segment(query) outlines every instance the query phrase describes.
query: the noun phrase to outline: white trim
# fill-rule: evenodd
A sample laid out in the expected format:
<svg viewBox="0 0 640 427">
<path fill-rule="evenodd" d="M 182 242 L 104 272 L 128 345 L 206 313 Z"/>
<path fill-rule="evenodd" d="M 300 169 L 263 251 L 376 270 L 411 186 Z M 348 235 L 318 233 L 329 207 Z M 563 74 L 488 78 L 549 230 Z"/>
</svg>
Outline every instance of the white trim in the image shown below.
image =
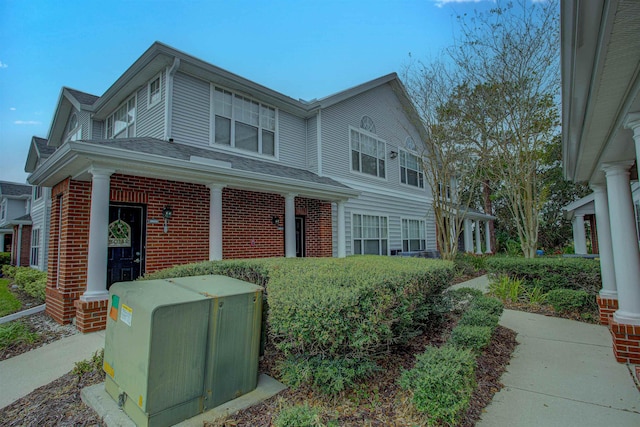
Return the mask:
<svg viewBox="0 0 640 427">
<path fill-rule="evenodd" d="M 43 239 L 42 233 L 40 227 L 32 227 L 31 233 L 30 246 L 30 266 L 35 267 L 39 269 L 42 251 L 41 251 Z M 38 251 L 36 258 L 37 258 L 35 264 L 33 261 L 33 252 L 36 248 Z M 37 245 L 34 246 L 34 234 L 37 230 L 38 234 L 37 239 Z"/>
<path fill-rule="evenodd" d="M 376 185 L 369 184 L 358 181 L 347 179 L 333 175 L 325 175 L 325 177 L 332 179 L 357 190 L 365 191 L 369 193 L 380 195 L 388 197 L 393 197 L 405 200 L 416 201 L 423 203 L 427 203 L 431 204 L 433 201 L 433 197 L 423 194 L 410 193 L 384 189 Z M 407 188 L 418 190 L 422 193 L 426 193 L 426 189 L 420 189 L 409 185 Z"/>
<path fill-rule="evenodd" d="M 323 177 L 322 168 L 322 116 L 321 111 L 323 110 L 318 110 L 317 117 L 316 125 L 317 139 L 317 159 L 318 175 Z"/>
<path fill-rule="evenodd" d="M 147 83 L 147 110 L 148 110 L 161 103 L 162 99 L 162 87 L 163 89 L 162 80 L 162 72 L 160 72 Z M 158 82 L 158 99 L 152 103 L 151 94 L 151 85 L 157 80 Z"/>
<path fill-rule="evenodd" d="M 398 154 L 397 158 L 398 160 L 399 182 L 401 186 L 406 186 L 411 188 L 415 188 L 420 190 L 424 190 L 426 186 L 425 183 L 425 173 L 420 163 L 419 156 L 408 150 L 398 147 Z M 422 186 L 417 185 L 417 186 L 408 183 L 408 178 L 406 183 L 402 183 L 403 173 L 402 175 L 401 154 L 404 151 L 407 155 L 415 157 L 418 164 L 416 172 L 422 176 L 422 180 L 420 182 L 420 176 L 418 176 L 418 183 L 422 182 Z M 407 166 L 405 169 L 409 169 Z"/>
<path fill-rule="evenodd" d="M 383 182 L 388 182 L 388 173 L 387 142 L 378 136 L 361 128 L 357 128 L 350 125 L 348 128 L 348 155 L 349 169 L 352 174 L 369 178 Z M 373 175 L 365 172 L 353 170 L 352 152 L 351 143 L 351 132 L 353 131 L 359 133 L 374 139 L 378 142 L 382 142 L 384 145 L 384 159 L 376 157 L 377 160 L 384 160 L 385 167 L 384 168 L 385 174 L 383 178 L 377 175 Z M 376 169 L 378 172 L 378 164 L 376 164 Z M 362 153 L 361 149 L 359 152 Z"/>
<path fill-rule="evenodd" d="M 351 216 L 351 255 L 361 255 L 361 253 L 355 254 L 354 249 L 355 245 L 354 230 L 354 215 L 377 217 L 386 219 L 386 239 L 383 239 L 381 236 L 378 240 L 380 241 L 385 240 L 387 241 L 387 249 L 386 254 L 378 254 L 389 256 L 390 252 L 390 234 L 389 229 L 390 225 L 389 214 L 387 213 L 378 213 L 370 211 L 360 211 L 356 210 L 350 212 Z M 365 240 L 365 238 L 363 237 L 357 240 Z"/>
<path fill-rule="evenodd" d="M 402 250 L 404 253 L 404 241 L 406 237 L 408 241 L 409 240 L 417 240 L 408 238 L 410 237 L 404 235 L 404 231 L 403 222 L 404 220 L 411 221 L 417 221 L 421 222 L 423 226 L 422 230 L 424 233 L 424 249 L 420 249 L 420 251 L 426 251 L 428 246 L 428 241 L 427 236 L 428 234 L 427 229 L 427 225 L 426 216 L 421 218 L 422 217 L 400 216 L 401 242 Z M 408 251 L 411 252 L 411 248 L 408 248 Z"/>
<path fill-rule="evenodd" d="M 105 139 L 117 139 L 119 135 L 126 131 L 127 135 L 125 137 L 131 138 L 136 136 L 137 129 L 138 113 L 138 109 L 137 90 L 134 94 L 128 97 L 120 104 L 114 109 L 112 113 L 107 116 L 104 121 L 104 133 Z M 134 115 L 133 120 L 131 124 L 127 124 L 124 129 L 117 133 L 115 131 L 115 115 L 122 107 L 126 107 L 133 98 L 135 105 Z M 108 123 L 109 119 L 112 119 L 112 127 L 113 127 L 111 136 L 108 135 Z M 130 133 L 129 129 L 133 129 Z M 126 113 L 128 116 L 128 109 Z"/>
</svg>

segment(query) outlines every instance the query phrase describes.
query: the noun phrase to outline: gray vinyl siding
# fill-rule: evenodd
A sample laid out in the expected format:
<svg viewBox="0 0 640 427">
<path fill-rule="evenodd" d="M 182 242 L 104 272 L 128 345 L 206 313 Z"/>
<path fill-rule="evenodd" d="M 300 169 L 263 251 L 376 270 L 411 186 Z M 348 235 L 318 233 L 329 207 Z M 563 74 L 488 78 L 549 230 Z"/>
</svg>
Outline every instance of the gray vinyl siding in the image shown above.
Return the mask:
<svg viewBox="0 0 640 427">
<path fill-rule="evenodd" d="M 392 160 L 389 156 L 390 151 L 398 152 L 400 147 L 404 147 L 405 140 L 410 135 L 417 143 L 421 140 L 414 126 L 408 121 L 400 103 L 389 84 L 385 84 L 322 110 L 322 156 L 323 174 L 338 179 L 346 179 L 406 194 L 419 196 L 431 193 L 428 189 L 421 189 L 400 183 L 400 161 L 399 156 Z M 386 159 L 385 163 L 386 179 L 377 178 L 366 174 L 351 172 L 350 167 L 349 127 L 360 128 L 361 119 L 365 115 L 371 117 L 375 125 L 377 137 L 386 142 Z"/>
<path fill-rule="evenodd" d="M 77 113 L 78 115 L 78 120 L 82 130 L 81 133 L 81 139 L 86 139 L 90 138 L 89 132 L 90 130 L 90 124 L 91 120 L 90 113 L 87 111 L 81 111 Z"/>
<path fill-rule="evenodd" d="M 40 229 L 39 259 L 36 267 L 41 271 L 47 271 L 49 230 L 50 210 L 50 202 L 51 192 L 50 188 L 42 188 L 42 196 L 40 199 L 32 201 L 31 211 L 32 229 Z"/>
<path fill-rule="evenodd" d="M 210 86 L 208 82 L 186 74 L 178 72 L 174 77 L 172 115 L 172 136 L 176 143 L 181 143 L 202 146 L 209 146 L 210 122 Z"/>
<path fill-rule="evenodd" d="M 419 200 L 410 200 L 406 198 L 394 197 L 364 191 L 358 198 L 349 200 L 345 205 L 346 255 L 352 255 L 352 215 L 355 213 L 378 216 L 386 216 L 388 220 L 388 245 L 389 253 L 393 250 L 402 249 L 402 232 L 401 227 L 403 218 L 424 220 L 426 227 L 426 250 L 435 250 L 437 246 L 435 232 L 435 224 L 431 206 L 427 201 Z M 333 255 L 337 257 L 337 208 L 335 203 L 332 208 L 333 227 Z"/>
<path fill-rule="evenodd" d="M 137 104 L 136 133 L 136 137 L 150 137 L 164 139 L 165 101 L 165 88 L 166 84 L 165 75 L 163 71 L 160 76 L 161 80 L 161 101 L 151 107 L 148 107 L 148 85 L 151 80 L 140 88 L 137 93 Z M 155 80 L 157 76 L 153 76 L 152 80 Z"/>
<path fill-rule="evenodd" d="M 308 170 L 314 173 L 318 174 L 318 166 L 317 143 L 318 145 L 317 136 L 317 115 L 308 119 L 307 122 L 306 134 L 307 136 L 307 166 Z"/>
<path fill-rule="evenodd" d="M 278 115 L 279 155 L 279 160 L 284 164 L 288 166 L 303 169 L 307 167 L 307 162 L 306 157 L 307 153 L 306 144 L 306 124 L 304 119 L 294 116 L 290 113 L 279 110 Z"/>
<path fill-rule="evenodd" d="M 92 120 L 92 133 L 91 138 L 94 139 L 100 139 L 105 138 L 104 123 L 103 121 Z"/>
</svg>

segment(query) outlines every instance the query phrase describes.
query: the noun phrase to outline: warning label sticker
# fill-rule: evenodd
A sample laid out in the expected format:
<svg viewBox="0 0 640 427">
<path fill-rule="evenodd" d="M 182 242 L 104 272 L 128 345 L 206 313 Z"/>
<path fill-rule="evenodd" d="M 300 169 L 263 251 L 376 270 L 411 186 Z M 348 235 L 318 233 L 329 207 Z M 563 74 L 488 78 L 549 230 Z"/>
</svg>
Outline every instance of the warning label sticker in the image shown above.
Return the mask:
<svg viewBox="0 0 640 427">
<path fill-rule="evenodd" d="M 120 315 L 122 322 L 129 326 L 131 326 L 132 317 L 133 311 L 130 307 L 124 304 L 122 304 Z"/>
</svg>

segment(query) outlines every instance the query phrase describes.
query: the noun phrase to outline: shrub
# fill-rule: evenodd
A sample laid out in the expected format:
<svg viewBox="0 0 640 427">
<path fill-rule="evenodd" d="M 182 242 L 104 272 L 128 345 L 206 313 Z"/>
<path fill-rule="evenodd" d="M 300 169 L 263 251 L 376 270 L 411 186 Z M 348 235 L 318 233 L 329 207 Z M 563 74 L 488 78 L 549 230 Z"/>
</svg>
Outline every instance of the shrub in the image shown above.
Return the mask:
<svg viewBox="0 0 640 427">
<path fill-rule="evenodd" d="M 9 265 L 10 264 L 11 256 L 10 252 L 0 252 L 0 272 L 2 271 L 2 267 L 5 265 Z"/>
<path fill-rule="evenodd" d="M 96 351 L 90 359 L 86 359 L 75 363 L 72 373 L 76 374 L 78 377 L 82 377 L 86 373 L 97 372 L 101 373 L 103 369 L 104 359 L 104 349 Z"/>
<path fill-rule="evenodd" d="M 286 407 L 282 409 L 275 419 L 274 424 L 275 427 L 320 427 L 323 425 L 320 418 L 319 410 L 310 407 L 306 404 L 302 405 Z"/>
<path fill-rule="evenodd" d="M 15 274 L 15 280 L 17 287 L 29 295 L 42 301 L 46 300 L 45 299 L 46 278 L 47 279 L 46 273 L 29 267 L 20 267 Z"/>
<path fill-rule="evenodd" d="M 568 289 L 558 289 L 550 291 L 547 295 L 547 303 L 553 306 L 554 310 L 558 312 L 565 312 L 589 310 L 595 307 L 595 298 L 584 291 L 579 291 Z"/>
<path fill-rule="evenodd" d="M 486 269 L 486 261 L 487 257 L 484 255 L 479 255 L 468 253 L 463 253 L 456 255 L 454 262 L 455 267 L 458 274 L 465 275 L 474 275 L 477 273 Z"/>
<path fill-rule="evenodd" d="M 296 388 L 303 384 L 308 384 L 322 393 L 329 395 L 334 395 L 353 387 L 357 381 L 370 376 L 378 368 L 376 364 L 366 359 L 328 359 L 317 356 L 310 358 L 298 355 L 291 355 L 278 364 L 278 369 L 281 375 L 281 380 L 289 386 Z"/>
<path fill-rule="evenodd" d="M 456 347 L 461 348 L 469 349 L 475 352 L 479 352 L 487 346 L 490 342 L 493 330 L 496 327 L 486 326 L 459 325 L 452 330 L 451 336 L 448 342 Z"/>
<path fill-rule="evenodd" d="M 2 271 L 3 277 L 5 277 L 12 280 L 15 279 L 15 275 L 18 269 L 18 267 L 12 266 L 7 264 L 2 266 Z"/>
<path fill-rule="evenodd" d="M 19 320 L 16 321 L 0 324 L 0 350 L 7 348 L 12 345 L 23 343 L 33 343 L 39 338 L 39 334 L 32 332 L 26 324 Z"/>
<path fill-rule="evenodd" d="M 204 262 L 177 266 L 147 274 L 138 280 L 151 280 L 193 276 L 206 275 L 222 275 L 246 281 L 265 288 L 268 281 L 268 276 L 269 266 L 278 261 L 277 259 L 254 259 L 252 260 L 230 260 L 211 262 Z"/>
<path fill-rule="evenodd" d="M 596 295 L 601 287 L 600 263 L 592 259 L 574 258 L 538 258 L 528 259 L 524 258 L 492 257 L 486 261 L 488 272 L 494 277 L 505 275 L 513 279 L 522 280 L 524 287 L 530 290 L 538 286 L 544 294 L 551 290 L 564 288 L 585 291 L 591 295 Z"/>
<path fill-rule="evenodd" d="M 498 300 L 494 298 L 485 296 L 478 297 L 473 299 L 470 305 L 470 309 L 477 309 L 485 311 L 499 318 L 502 314 L 504 307 L 502 303 Z"/>
<path fill-rule="evenodd" d="M 464 325 L 471 326 L 482 326 L 491 327 L 492 331 L 497 325 L 499 321 L 499 317 L 496 315 L 480 309 L 475 308 L 466 311 L 462 316 L 458 322 L 458 326 Z"/>
<path fill-rule="evenodd" d="M 517 302 L 522 298 L 526 291 L 522 285 L 522 280 L 516 279 L 511 279 L 509 276 L 503 275 L 493 280 L 489 283 L 489 293 L 504 302 Z"/>
<path fill-rule="evenodd" d="M 424 413 L 435 423 L 441 423 L 449 425 L 456 425 L 467 408 L 475 386 L 475 357 L 471 351 L 446 345 L 440 348 L 430 347 L 422 354 L 417 356 L 415 367 L 402 373 L 400 380 L 401 387 L 410 390 L 412 394 L 412 402 L 417 410 Z"/>
</svg>

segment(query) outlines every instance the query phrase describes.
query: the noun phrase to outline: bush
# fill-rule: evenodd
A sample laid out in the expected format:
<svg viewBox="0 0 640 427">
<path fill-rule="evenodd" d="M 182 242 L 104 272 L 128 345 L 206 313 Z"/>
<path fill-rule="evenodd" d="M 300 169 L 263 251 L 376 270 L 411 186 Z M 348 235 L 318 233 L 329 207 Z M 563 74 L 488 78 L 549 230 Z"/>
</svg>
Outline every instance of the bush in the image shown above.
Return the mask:
<svg viewBox="0 0 640 427">
<path fill-rule="evenodd" d="M 26 324 L 19 320 L 16 321 L 0 324 L 0 350 L 7 348 L 12 345 L 23 343 L 33 343 L 39 338 L 39 334 L 32 332 Z"/>
<path fill-rule="evenodd" d="M 320 418 L 320 414 L 318 410 L 310 407 L 306 404 L 303 405 L 286 407 L 282 409 L 275 419 L 274 424 L 275 427 L 320 427 L 323 425 Z"/>
<path fill-rule="evenodd" d="M 2 267 L 5 265 L 9 265 L 10 264 L 11 256 L 10 252 L 0 252 L 0 272 L 2 271 Z"/>
<path fill-rule="evenodd" d="M 270 265 L 274 264 L 279 259 L 255 259 L 251 260 L 229 260 L 213 262 L 204 262 L 177 266 L 147 274 L 138 280 L 151 280 L 204 275 L 222 275 L 246 281 L 260 286 L 265 287 L 269 279 L 268 274 Z"/>
<path fill-rule="evenodd" d="M 486 269 L 486 264 L 487 256 L 483 255 L 479 255 L 468 253 L 463 253 L 456 255 L 454 262 L 457 273 L 463 275 L 473 275 Z"/>
<path fill-rule="evenodd" d="M 491 327 L 492 331 L 497 326 L 500 318 L 496 315 L 480 309 L 475 308 L 468 310 L 463 314 L 458 323 L 458 326 L 464 325 L 469 326 L 482 326 Z"/>
<path fill-rule="evenodd" d="M 456 347 L 461 348 L 469 349 L 477 353 L 479 352 L 487 346 L 491 340 L 492 333 L 495 326 L 481 326 L 459 325 L 452 330 L 451 336 L 448 342 Z"/>
<path fill-rule="evenodd" d="M 504 307 L 502 303 L 498 300 L 494 298 L 485 296 L 478 297 L 473 299 L 470 305 L 470 309 L 477 309 L 485 311 L 499 318 L 502 314 Z"/>
<path fill-rule="evenodd" d="M 489 285 L 489 293 L 502 301 L 506 302 L 509 301 L 514 303 L 519 301 L 523 296 L 526 291 L 522 285 L 522 280 L 516 279 L 512 279 L 506 275 L 503 275 L 491 281 Z"/>
<path fill-rule="evenodd" d="M 2 271 L 3 277 L 7 278 L 12 280 L 15 279 L 15 275 L 18 269 L 18 267 L 12 266 L 7 264 L 2 266 Z"/>
<path fill-rule="evenodd" d="M 488 272 L 495 278 L 505 275 L 512 279 L 522 280 L 522 284 L 529 291 L 538 286 L 544 294 L 555 289 L 567 289 L 582 290 L 592 295 L 596 295 L 601 287 L 600 263 L 592 259 L 574 258 L 538 258 L 528 259 L 524 258 L 492 257 L 486 261 Z"/>
<path fill-rule="evenodd" d="M 309 358 L 297 355 L 291 355 L 278 364 L 278 369 L 281 375 L 281 380 L 289 386 L 296 388 L 303 384 L 308 384 L 322 393 L 329 395 L 334 395 L 353 387 L 357 381 L 370 376 L 375 371 L 379 369 L 376 364 L 368 360 L 348 359 L 327 359 L 317 356 Z"/>
<path fill-rule="evenodd" d="M 549 292 L 546 297 L 547 303 L 551 305 L 556 312 L 562 312 L 583 311 L 595 308 L 595 298 L 584 291 L 579 291 L 568 289 L 557 289 Z"/>
<path fill-rule="evenodd" d="M 46 273 L 29 267 L 20 267 L 15 274 L 15 281 L 17 286 L 27 294 L 44 302 L 45 300 L 45 293 L 47 276 Z"/>
<path fill-rule="evenodd" d="M 446 345 L 440 348 L 430 347 L 422 354 L 417 357 L 415 367 L 402 373 L 400 380 L 401 387 L 412 392 L 412 402 L 417 410 L 426 414 L 432 422 L 450 425 L 457 425 L 468 406 L 475 386 L 475 357 L 471 351 Z"/>
</svg>

